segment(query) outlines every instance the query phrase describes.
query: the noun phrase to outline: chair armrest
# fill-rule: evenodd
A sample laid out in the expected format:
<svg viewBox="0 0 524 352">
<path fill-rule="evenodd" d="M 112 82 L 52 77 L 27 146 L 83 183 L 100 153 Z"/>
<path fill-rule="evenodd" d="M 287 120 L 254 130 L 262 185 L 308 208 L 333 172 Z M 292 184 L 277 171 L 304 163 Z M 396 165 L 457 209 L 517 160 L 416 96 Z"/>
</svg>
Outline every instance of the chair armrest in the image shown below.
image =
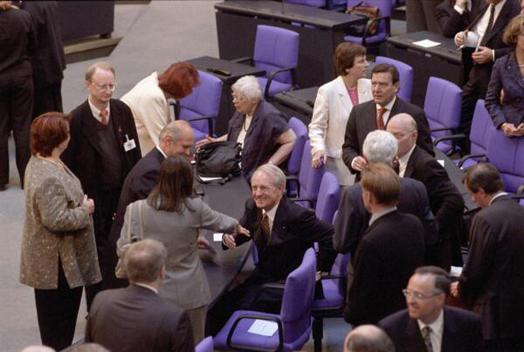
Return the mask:
<svg viewBox="0 0 524 352">
<path fill-rule="evenodd" d="M 283 72 L 290 71 L 292 76 L 292 85 L 294 85 L 295 79 L 295 69 L 293 68 L 283 68 L 276 71 L 271 72 L 268 78 L 264 92 L 264 96 L 268 101 L 270 98 L 269 93 L 269 89 L 272 82 L 276 75 Z"/>
<path fill-rule="evenodd" d="M 368 35 L 368 34 L 367 30 L 372 23 L 381 21 L 385 21 L 386 28 L 385 29 L 386 33 L 386 37 L 389 36 L 390 36 L 391 29 L 390 28 L 390 17 L 378 17 L 369 22 L 368 22 L 366 26 L 366 31 L 365 29 L 362 39 L 362 43 L 364 47 L 366 44 L 366 39 Z"/>
<path fill-rule="evenodd" d="M 177 120 L 179 119 L 180 111 L 180 104 L 176 101 L 171 101 L 170 100 L 169 105 L 173 107 L 174 117 L 175 120 Z"/>
<path fill-rule="evenodd" d="M 285 282 L 281 281 L 283 282 L 270 282 L 263 285 L 262 285 L 261 289 L 262 291 L 266 289 L 276 289 L 281 290 L 283 291 L 285 287 Z"/>
<path fill-rule="evenodd" d="M 444 128 L 440 128 L 430 129 L 430 132 L 448 131 L 452 131 L 455 129 L 447 127 L 442 127 Z"/>
<path fill-rule="evenodd" d="M 249 65 L 252 65 L 253 59 L 252 57 L 240 57 L 242 58 L 238 58 L 230 60 L 229 61 L 237 63 L 245 63 L 249 62 Z"/>
<path fill-rule="evenodd" d="M 226 341 L 226 345 L 228 349 L 239 350 L 267 351 L 274 351 L 272 350 L 268 350 L 258 346 L 254 347 L 257 349 L 251 349 L 245 346 L 233 346 L 231 342 L 232 337 L 234 333 L 239 322 L 244 319 L 255 319 L 276 322 L 278 327 L 279 342 L 278 346 L 276 350 L 281 351 L 283 347 L 284 340 L 283 335 L 283 330 L 282 323 L 279 317 L 267 316 L 260 315 L 254 314 L 242 314 L 235 319 L 229 332 Z"/>
<path fill-rule="evenodd" d="M 452 140 L 452 141 L 463 140 L 467 138 L 468 137 L 464 134 L 453 134 L 455 135 L 451 135 L 439 137 L 435 139 L 433 143 L 435 146 L 443 141 Z"/>
<path fill-rule="evenodd" d="M 519 195 L 523 195 L 524 193 L 524 184 L 520 185 L 517 189 L 516 194 Z"/>
<path fill-rule="evenodd" d="M 214 133 L 213 122 L 216 117 L 214 116 L 200 116 L 202 117 L 186 118 L 183 119 L 189 122 L 204 120 L 207 120 L 208 124 L 208 135 L 210 136 L 214 136 Z"/>
<path fill-rule="evenodd" d="M 487 161 L 487 156 L 484 154 L 470 154 L 462 157 L 459 162 L 458 165 L 459 168 L 462 167 L 462 166 L 465 162 L 466 161 L 470 159 L 482 158 L 485 161 Z"/>
<path fill-rule="evenodd" d="M 300 193 L 300 183 L 297 175 L 289 175 L 287 176 L 286 177 L 286 185 L 293 183 L 295 183 L 297 187 L 297 195 L 301 194 Z"/>
</svg>

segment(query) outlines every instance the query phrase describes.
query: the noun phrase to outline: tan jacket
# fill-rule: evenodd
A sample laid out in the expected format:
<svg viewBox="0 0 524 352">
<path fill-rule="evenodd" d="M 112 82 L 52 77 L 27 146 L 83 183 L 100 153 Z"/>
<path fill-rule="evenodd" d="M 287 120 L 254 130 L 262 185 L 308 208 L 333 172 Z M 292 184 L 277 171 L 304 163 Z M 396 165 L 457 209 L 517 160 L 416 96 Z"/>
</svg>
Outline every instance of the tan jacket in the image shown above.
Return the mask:
<svg viewBox="0 0 524 352">
<path fill-rule="evenodd" d="M 87 210 L 82 204 L 84 195 L 79 181 L 69 169 L 64 169 L 55 163 L 32 156 L 25 171 L 25 217 L 21 250 L 20 282 L 38 289 L 56 289 L 58 282 L 58 263 L 60 258 L 68 285 L 72 288 L 96 283 L 101 280 L 93 229 L 92 219 Z"/>
</svg>

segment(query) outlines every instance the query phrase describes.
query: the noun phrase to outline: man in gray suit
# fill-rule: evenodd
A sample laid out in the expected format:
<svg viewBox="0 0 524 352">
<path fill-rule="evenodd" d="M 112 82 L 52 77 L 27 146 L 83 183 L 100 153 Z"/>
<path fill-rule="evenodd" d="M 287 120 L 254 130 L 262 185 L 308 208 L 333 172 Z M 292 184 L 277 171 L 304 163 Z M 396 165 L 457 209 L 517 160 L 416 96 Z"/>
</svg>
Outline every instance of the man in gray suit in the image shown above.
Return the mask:
<svg viewBox="0 0 524 352">
<path fill-rule="evenodd" d="M 167 252 L 163 244 L 155 240 L 146 239 L 130 245 L 124 256 L 124 267 L 131 284 L 126 288 L 102 291 L 95 298 L 90 311 L 86 329 L 86 342 L 97 342 L 112 351 L 144 352 L 151 351 L 194 351 L 194 346 L 191 326 L 187 315 L 181 308 L 159 297 L 158 290 L 165 275 L 165 264 Z"/>
</svg>

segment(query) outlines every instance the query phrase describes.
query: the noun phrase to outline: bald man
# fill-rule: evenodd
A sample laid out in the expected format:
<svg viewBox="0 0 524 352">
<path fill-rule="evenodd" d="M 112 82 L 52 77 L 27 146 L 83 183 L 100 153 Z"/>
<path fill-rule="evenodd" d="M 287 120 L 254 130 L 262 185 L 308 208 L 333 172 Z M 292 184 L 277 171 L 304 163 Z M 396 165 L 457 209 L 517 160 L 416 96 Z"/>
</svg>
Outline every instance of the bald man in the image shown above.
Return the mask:
<svg viewBox="0 0 524 352">
<path fill-rule="evenodd" d="M 427 190 L 431 209 L 437 222 L 439 231 L 439 240 L 437 244 L 428 249 L 426 256 L 426 263 L 439 266 L 446 270 L 450 269 L 451 264 L 461 265 L 460 246 L 459 240 L 462 229 L 462 216 L 464 209 L 464 200 L 457 188 L 451 181 L 446 171 L 436 160 L 424 150 L 416 145 L 418 135 L 416 122 L 409 114 L 401 113 L 392 117 L 387 126 L 387 131 L 392 133 L 398 140 L 399 176 L 413 178 L 423 183 Z"/>
<path fill-rule="evenodd" d="M 395 348 L 392 341 L 382 329 L 373 325 L 362 325 L 353 329 L 352 329 L 345 339 L 344 346 L 344 352 L 395 352 Z"/>
</svg>

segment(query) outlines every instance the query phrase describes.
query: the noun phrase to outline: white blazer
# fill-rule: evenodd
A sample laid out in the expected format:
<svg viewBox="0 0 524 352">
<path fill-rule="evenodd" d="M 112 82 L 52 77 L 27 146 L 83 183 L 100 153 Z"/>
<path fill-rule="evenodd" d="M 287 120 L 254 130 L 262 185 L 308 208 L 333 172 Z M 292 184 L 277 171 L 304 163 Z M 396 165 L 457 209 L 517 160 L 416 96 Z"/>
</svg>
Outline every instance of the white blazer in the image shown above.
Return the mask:
<svg viewBox="0 0 524 352">
<path fill-rule="evenodd" d="M 318 151 L 325 151 L 329 157 L 340 159 L 342 155 L 342 148 L 344 141 L 346 126 L 353 104 L 350 98 L 342 77 L 338 76 L 337 78 L 321 86 L 318 91 L 314 106 L 312 119 L 309 125 L 309 136 L 311 143 L 313 154 Z M 371 86 L 371 80 L 362 78 L 357 83 L 357 88 L 359 103 L 363 103 L 372 99 Z"/>
<path fill-rule="evenodd" d="M 169 104 L 163 92 L 158 85 L 158 78 L 157 71 L 153 73 L 139 82 L 128 92 L 120 99 L 128 105 L 132 112 L 136 127 L 142 153 L 143 156 L 153 149 L 159 142 L 159 135 L 162 128 L 172 120 Z"/>
</svg>

